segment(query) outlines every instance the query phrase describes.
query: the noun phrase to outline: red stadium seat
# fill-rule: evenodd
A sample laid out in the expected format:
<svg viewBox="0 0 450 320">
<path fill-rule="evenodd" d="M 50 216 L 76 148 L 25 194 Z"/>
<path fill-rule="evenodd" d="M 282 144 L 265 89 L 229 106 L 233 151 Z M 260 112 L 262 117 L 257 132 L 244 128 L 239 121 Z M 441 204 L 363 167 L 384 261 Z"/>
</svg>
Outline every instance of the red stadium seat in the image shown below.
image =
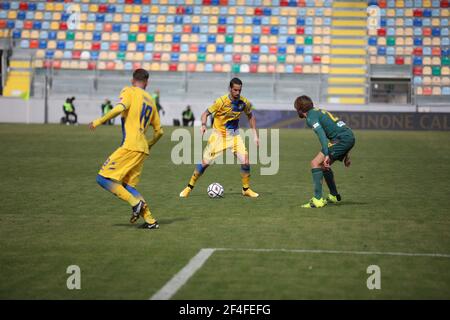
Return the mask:
<svg viewBox="0 0 450 320">
<path fill-rule="evenodd" d="M 431 95 L 432 93 L 432 88 L 430 87 L 424 87 L 423 90 L 423 95 Z"/>
<path fill-rule="evenodd" d="M 277 54 L 278 50 L 277 46 L 273 46 L 273 45 L 269 47 L 269 52 L 272 54 Z"/>
<path fill-rule="evenodd" d="M 171 47 L 172 52 L 180 52 L 180 44 L 172 44 L 172 49 Z"/>
<path fill-rule="evenodd" d="M 27 11 L 28 9 L 28 3 L 24 2 L 21 2 L 19 6 L 19 10 L 22 11 Z"/>
<path fill-rule="evenodd" d="M 433 47 L 432 50 L 432 55 L 435 56 L 441 56 L 441 48 L 439 47 Z M 31 44 L 30 45 L 31 47 Z"/>
<path fill-rule="evenodd" d="M 188 34 L 190 34 L 192 31 L 192 26 L 190 25 L 184 25 L 183 28 L 183 33 Z"/>
<path fill-rule="evenodd" d="M 381 8 L 385 8 L 387 7 L 387 3 L 386 0 L 379 0 L 378 2 L 378 6 Z"/>
<path fill-rule="evenodd" d="M 96 62 L 92 61 L 91 61 L 89 62 L 88 63 L 88 70 L 95 70 L 96 68 Z"/>
<path fill-rule="evenodd" d="M 54 60 L 52 63 L 52 67 L 55 69 L 60 69 L 61 67 L 61 61 L 59 60 Z"/>
<path fill-rule="evenodd" d="M 211 5 L 211 0 L 203 0 L 202 3 L 204 5 Z"/>
<path fill-rule="evenodd" d="M 142 0 L 142 4 L 151 4 L 151 0 Z"/>
<path fill-rule="evenodd" d="M 187 70 L 190 72 L 195 72 L 196 68 L 196 65 L 192 63 L 190 63 L 189 65 L 188 63 Z"/>
<path fill-rule="evenodd" d="M 177 71 L 178 69 L 178 65 L 175 63 L 171 63 L 169 66 L 169 71 Z"/>
<path fill-rule="evenodd" d="M 414 9 L 413 12 L 413 16 L 416 17 L 422 17 L 423 15 L 423 11 L 419 9 Z"/>
<path fill-rule="evenodd" d="M 252 46 L 251 47 L 251 53 L 256 54 L 260 52 L 260 47 L 258 45 L 254 45 Z"/>
<path fill-rule="evenodd" d="M 112 51 L 117 51 L 119 47 L 119 44 L 116 42 L 111 42 L 110 45 L 109 49 Z"/>
<path fill-rule="evenodd" d="M 239 54 L 234 54 L 233 57 L 233 62 L 237 62 L 235 63 L 241 62 L 241 55 Z"/>
<path fill-rule="evenodd" d="M 125 0 L 125 4 L 133 4 L 134 2 L 134 0 Z"/>
<path fill-rule="evenodd" d="M 303 71 L 303 67 L 300 65 L 296 65 L 294 68 L 294 72 L 297 73 L 302 73 Z"/>
<path fill-rule="evenodd" d="M 302 35 L 306 32 L 305 31 L 304 27 L 297 27 L 296 30 L 296 34 L 298 34 Z"/>
<path fill-rule="evenodd" d="M 222 72 L 223 69 L 221 64 L 215 64 L 213 68 L 214 72 Z"/>
<path fill-rule="evenodd" d="M 404 57 L 402 56 L 397 56 L 395 59 L 395 64 L 399 65 L 403 65 L 404 63 Z"/>
<path fill-rule="evenodd" d="M 108 8 L 107 5 L 103 4 L 100 4 L 98 8 L 98 12 L 101 13 L 106 13 Z"/>
<path fill-rule="evenodd" d="M 24 29 L 28 29 L 29 30 L 33 28 L 33 22 L 31 21 L 25 21 L 23 27 Z"/>
<path fill-rule="evenodd" d="M 254 9 L 254 14 L 257 16 L 261 16 L 263 15 L 263 11 L 262 8 L 258 8 L 258 7 Z"/>
<path fill-rule="evenodd" d="M 153 60 L 156 61 L 161 61 L 161 53 L 154 53 L 153 56 Z"/>
<path fill-rule="evenodd" d="M 186 10 L 185 11 L 185 7 L 181 6 L 178 6 L 176 10 L 176 13 L 180 15 L 184 15 Z"/>
<path fill-rule="evenodd" d="M 6 29 L 7 23 L 5 20 L 0 20 L 0 29 Z"/>
<path fill-rule="evenodd" d="M 266 26 L 263 26 L 262 29 L 262 34 L 270 34 L 270 27 Z"/>
<path fill-rule="evenodd" d="M 139 25 L 138 31 L 142 33 L 147 33 L 148 28 L 147 25 L 143 24 Z"/>
<path fill-rule="evenodd" d="M 423 36 L 431 36 L 432 32 L 432 29 L 430 28 L 423 28 L 422 31 Z"/>
<path fill-rule="evenodd" d="M 228 0 L 220 0 L 219 3 L 219 4 L 223 6 L 227 6 L 228 4 Z"/>
<path fill-rule="evenodd" d="M 224 26 L 218 26 L 218 28 L 217 33 L 221 34 L 225 34 L 226 32 L 226 27 Z"/>
<path fill-rule="evenodd" d="M 134 70 L 139 69 L 143 66 L 142 65 L 141 62 L 134 62 L 133 64 L 133 68 Z"/>
<path fill-rule="evenodd" d="M 378 29 L 377 32 L 378 36 L 386 36 L 386 29 L 382 28 Z"/>
<path fill-rule="evenodd" d="M 189 52 L 198 52 L 198 45 L 196 44 L 191 44 L 189 47 Z"/>
<path fill-rule="evenodd" d="M 91 50 L 95 51 L 99 51 L 100 49 L 100 43 L 98 42 L 93 42 L 91 45 Z"/>
<path fill-rule="evenodd" d="M 313 59 L 313 63 L 320 64 L 321 62 L 321 56 L 314 56 Z"/>
<path fill-rule="evenodd" d="M 110 23 L 105 23 L 103 29 L 104 32 L 111 32 L 112 30 L 112 24 Z"/>
<path fill-rule="evenodd" d="M 448 8 L 449 6 L 449 1 L 447 0 L 441 0 L 440 5 L 441 8 Z"/>
<path fill-rule="evenodd" d="M 416 75 L 422 75 L 422 67 L 418 66 L 417 66 L 413 68 L 413 74 Z"/>
<path fill-rule="evenodd" d="M 78 50 L 74 50 L 72 53 L 72 59 L 80 59 L 81 53 L 82 52 Z"/>
<path fill-rule="evenodd" d="M 52 64 L 51 61 L 52 60 L 45 60 L 43 64 L 44 67 L 46 68 L 50 68 Z"/>
<path fill-rule="evenodd" d="M 281 0 L 280 2 L 280 6 L 288 6 L 289 5 L 289 1 L 285 0 Z"/>
<path fill-rule="evenodd" d="M 256 73 L 258 69 L 258 65 L 255 64 L 251 64 L 250 67 L 250 72 L 252 73 Z"/>
<path fill-rule="evenodd" d="M 39 41 L 35 39 L 31 40 L 30 39 L 30 43 L 29 48 L 32 49 L 37 49 L 39 46 Z"/>
<path fill-rule="evenodd" d="M 106 69 L 109 70 L 114 70 L 115 68 L 115 62 L 111 61 L 108 61 L 106 65 Z"/>
<path fill-rule="evenodd" d="M 268 65 L 267 67 L 267 71 L 270 73 L 274 73 L 276 70 L 275 65 Z"/>
<path fill-rule="evenodd" d="M 305 7 L 306 5 L 306 1 L 304 0 L 298 0 L 297 2 L 297 6 L 300 7 Z"/>
<path fill-rule="evenodd" d="M 69 29 L 67 27 L 67 23 L 65 22 L 60 22 L 59 26 L 59 30 L 65 30 Z"/>
<path fill-rule="evenodd" d="M 415 47 L 413 50 L 413 55 L 419 56 L 423 55 L 423 48 L 421 47 Z"/>
</svg>

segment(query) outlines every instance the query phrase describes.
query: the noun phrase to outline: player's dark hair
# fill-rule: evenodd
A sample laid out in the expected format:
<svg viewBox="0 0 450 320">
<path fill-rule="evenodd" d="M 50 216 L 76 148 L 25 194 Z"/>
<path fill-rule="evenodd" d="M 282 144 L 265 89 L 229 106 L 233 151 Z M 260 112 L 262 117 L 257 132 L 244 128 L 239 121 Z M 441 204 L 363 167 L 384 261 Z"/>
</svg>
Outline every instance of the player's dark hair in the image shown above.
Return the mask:
<svg viewBox="0 0 450 320">
<path fill-rule="evenodd" d="M 133 79 L 137 81 L 141 81 L 144 82 L 148 80 L 149 78 L 149 74 L 146 70 L 142 69 L 136 69 L 133 73 Z"/>
<path fill-rule="evenodd" d="M 307 95 L 304 95 L 297 97 L 296 101 L 295 99 L 294 107 L 304 113 L 306 113 L 310 110 L 314 108 L 314 106 L 313 102 L 310 97 L 306 96 Z"/>
<path fill-rule="evenodd" d="M 236 84 L 242 86 L 242 81 L 238 78 L 233 78 L 230 82 L 230 88 L 232 88 L 234 84 Z"/>
</svg>

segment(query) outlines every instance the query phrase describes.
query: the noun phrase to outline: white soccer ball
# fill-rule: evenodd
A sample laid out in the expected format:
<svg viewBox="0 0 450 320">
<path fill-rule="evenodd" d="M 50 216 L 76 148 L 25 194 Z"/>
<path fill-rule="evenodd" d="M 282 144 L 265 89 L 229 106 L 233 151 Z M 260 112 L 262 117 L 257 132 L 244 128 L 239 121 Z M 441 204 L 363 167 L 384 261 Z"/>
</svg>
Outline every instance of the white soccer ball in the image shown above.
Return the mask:
<svg viewBox="0 0 450 320">
<path fill-rule="evenodd" d="M 207 193 L 210 198 L 212 198 L 223 197 L 224 191 L 224 190 L 223 186 L 218 183 L 215 182 L 215 183 L 210 184 L 207 189 Z"/>
</svg>

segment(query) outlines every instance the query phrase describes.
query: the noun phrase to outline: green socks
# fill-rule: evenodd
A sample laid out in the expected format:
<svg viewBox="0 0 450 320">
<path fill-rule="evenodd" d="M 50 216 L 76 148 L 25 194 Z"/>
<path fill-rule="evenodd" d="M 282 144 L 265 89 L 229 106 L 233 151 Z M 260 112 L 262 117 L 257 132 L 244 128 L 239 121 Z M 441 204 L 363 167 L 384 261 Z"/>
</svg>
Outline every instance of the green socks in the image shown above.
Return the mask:
<svg viewBox="0 0 450 320">
<path fill-rule="evenodd" d="M 332 172 L 331 168 L 328 170 L 324 170 L 323 172 L 323 176 L 330 191 L 330 194 L 334 196 L 335 196 L 338 194 L 334 178 L 333 170 Z"/>
<path fill-rule="evenodd" d="M 312 171 L 313 182 L 314 188 L 314 197 L 317 199 L 321 199 L 322 197 L 322 179 L 324 175 L 322 169 L 320 168 L 313 168 Z"/>
</svg>

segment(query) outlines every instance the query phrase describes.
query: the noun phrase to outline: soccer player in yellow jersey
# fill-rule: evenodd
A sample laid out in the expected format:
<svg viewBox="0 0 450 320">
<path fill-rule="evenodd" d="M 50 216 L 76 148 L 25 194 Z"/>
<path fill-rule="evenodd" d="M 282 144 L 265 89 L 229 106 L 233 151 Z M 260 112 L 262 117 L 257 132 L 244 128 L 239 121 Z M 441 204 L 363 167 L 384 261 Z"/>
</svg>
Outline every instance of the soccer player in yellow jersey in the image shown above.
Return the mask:
<svg viewBox="0 0 450 320">
<path fill-rule="evenodd" d="M 100 186 L 114 194 L 121 199 L 129 203 L 132 207 L 131 223 L 136 222 L 141 215 L 145 221 L 141 228 L 152 229 L 158 229 L 159 225 L 152 215 L 147 204 L 142 196 L 136 189 L 143 167 L 144 161 L 148 155 L 151 147 L 161 138 L 163 131 L 160 125 L 160 120 L 154 100 L 145 90 L 148 83 L 149 73 L 142 69 L 138 69 L 133 72 L 132 86 L 124 88 L 120 94 L 120 102 L 116 104 L 114 108 L 102 117 L 90 123 L 88 127 L 92 130 L 120 114 L 121 115 L 123 139 L 121 145 L 104 163 L 97 176 L 97 181 Z M 154 133 L 152 140 L 147 140 L 145 134 L 150 125 L 153 127 Z"/>
<path fill-rule="evenodd" d="M 213 130 L 203 154 L 202 163 L 197 164 L 193 174 L 186 188 L 180 193 L 180 197 L 188 197 L 194 187 L 196 182 L 213 160 L 225 150 L 231 148 L 233 153 L 237 156 L 241 163 L 242 195 L 255 198 L 259 196 L 259 194 L 251 190 L 249 185 L 250 175 L 250 167 L 248 153 L 244 143 L 239 134 L 238 125 L 240 116 L 244 112 L 248 117 L 250 126 L 253 132 L 254 142 L 259 146 L 259 140 L 256 128 L 256 122 L 255 117 L 252 113 L 252 105 L 245 97 L 241 96 L 242 82 L 239 78 L 233 78 L 230 82 L 229 93 L 217 99 L 201 116 L 202 125 L 200 130 L 203 136 L 206 130 L 207 117 L 212 116 L 214 120 L 213 125 Z"/>
</svg>

